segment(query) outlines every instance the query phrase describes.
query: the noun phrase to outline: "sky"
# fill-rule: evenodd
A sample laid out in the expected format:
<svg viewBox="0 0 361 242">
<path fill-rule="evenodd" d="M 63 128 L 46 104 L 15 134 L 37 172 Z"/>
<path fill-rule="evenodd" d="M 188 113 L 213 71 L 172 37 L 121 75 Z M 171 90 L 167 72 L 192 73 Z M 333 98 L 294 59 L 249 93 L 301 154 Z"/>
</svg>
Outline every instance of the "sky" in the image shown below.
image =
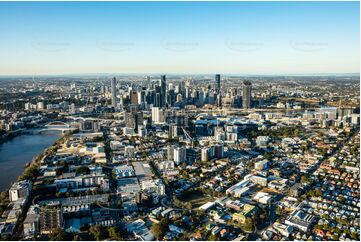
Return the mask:
<svg viewBox="0 0 361 242">
<path fill-rule="evenodd" d="M 0 2 L 0 75 L 32 75 L 94 73 L 121 73 L 208 74 L 212 73 L 231 74 L 296 74 L 319 73 L 359 73 L 360 59 L 360 9 L 359 2 Z"/>
</svg>

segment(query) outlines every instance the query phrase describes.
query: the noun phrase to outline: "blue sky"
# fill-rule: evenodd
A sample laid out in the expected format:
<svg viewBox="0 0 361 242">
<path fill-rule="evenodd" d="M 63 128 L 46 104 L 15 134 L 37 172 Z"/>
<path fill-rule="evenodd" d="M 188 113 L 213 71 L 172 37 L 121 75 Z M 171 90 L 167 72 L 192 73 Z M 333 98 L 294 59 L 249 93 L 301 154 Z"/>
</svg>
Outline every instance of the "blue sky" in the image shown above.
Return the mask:
<svg viewBox="0 0 361 242">
<path fill-rule="evenodd" d="M 31 74 L 118 73 L 229 73 L 235 74 L 344 73 L 359 72 L 360 59 L 359 2 L 99 2 L 0 2 L 0 75 Z"/>
</svg>

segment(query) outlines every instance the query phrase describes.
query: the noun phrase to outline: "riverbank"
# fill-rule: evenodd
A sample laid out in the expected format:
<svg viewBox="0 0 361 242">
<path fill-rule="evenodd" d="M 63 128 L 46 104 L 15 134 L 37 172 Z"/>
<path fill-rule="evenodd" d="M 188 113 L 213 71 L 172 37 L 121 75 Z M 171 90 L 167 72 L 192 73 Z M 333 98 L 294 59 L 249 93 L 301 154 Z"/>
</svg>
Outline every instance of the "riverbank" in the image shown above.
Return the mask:
<svg viewBox="0 0 361 242">
<path fill-rule="evenodd" d="M 40 156 L 44 153 L 46 149 L 50 147 L 58 140 L 63 136 L 59 133 L 44 133 L 40 134 L 22 134 L 7 140 L 0 144 L 0 164 L 2 168 L 0 171 L 0 190 L 2 191 L 9 188 L 9 187 L 24 171 L 24 166 L 31 163 L 36 157 Z"/>
<path fill-rule="evenodd" d="M 43 160 L 49 155 L 53 154 L 57 147 L 61 145 L 68 136 L 69 135 L 58 135 L 60 134 L 54 135 L 53 133 L 52 137 L 54 141 L 41 150 L 40 154 L 34 156 L 29 164 L 23 171 L 21 175 L 16 178 L 16 181 L 28 180 L 34 183 L 40 174 L 40 166 Z M 31 203 L 26 203 L 20 215 L 19 216 L 14 228 L 12 234 L 9 238 L 16 240 L 19 240 L 21 237 L 22 229 L 21 225 L 22 225 L 25 218 L 26 211 L 27 211 Z M 10 202 L 9 199 L 9 193 L 8 189 L 0 193 L 0 200 L 1 198 L 0 205 L 0 215 L 3 216 L 3 213 L 8 211 Z M 29 196 L 29 201 L 31 201 L 37 193 L 35 188 L 33 185 L 33 189 Z M 44 136 L 47 134 L 41 134 L 43 135 L 37 134 L 39 135 L 27 135 L 31 137 L 37 136 Z"/>
<path fill-rule="evenodd" d="M 19 129 L 14 131 L 8 132 L 0 137 L 0 146 L 3 143 L 12 139 L 23 133 L 26 129 Z"/>
<path fill-rule="evenodd" d="M 48 152 L 47 152 L 51 147 L 55 145 L 64 137 L 59 134 L 28 135 L 14 137 L 6 141 L 2 144 L 0 144 L 0 164 L 2 165 L 2 169 L 0 169 L 0 185 L 1 189 L 0 200 L 0 216 L 5 211 L 9 203 L 9 198 L 8 191 L 11 184 L 27 174 L 27 176 L 33 176 L 31 170 L 35 170 L 34 166 L 37 162 L 42 160 Z M 25 150 L 30 147 L 37 150 Z M 24 170 L 24 167 L 27 163 L 28 165 Z M 19 161 L 18 158 L 22 158 Z M 11 168 L 8 168 L 9 164 Z M 7 159 L 7 157 L 12 159 Z"/>
</svg>

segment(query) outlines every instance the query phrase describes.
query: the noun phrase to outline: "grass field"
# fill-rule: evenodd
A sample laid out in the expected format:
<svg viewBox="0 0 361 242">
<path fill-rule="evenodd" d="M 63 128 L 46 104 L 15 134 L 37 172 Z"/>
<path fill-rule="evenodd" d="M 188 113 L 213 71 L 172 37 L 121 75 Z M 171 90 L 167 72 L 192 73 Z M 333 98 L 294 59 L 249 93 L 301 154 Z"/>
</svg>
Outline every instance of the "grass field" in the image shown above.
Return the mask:
<svg viewBox="0 0 361 242">
<path fill-rule="evenodd" d="M 183 202 L 187 202 L 191 204 L 193 209 L 196 208 L 197 208 L 208 202 L 212 200 L 212 199 L 201 192 L 202 191 L 196 190 L 191 190 L 193 191 L 188 191 L 179 198 L 179 200 Z"/>
</svg>

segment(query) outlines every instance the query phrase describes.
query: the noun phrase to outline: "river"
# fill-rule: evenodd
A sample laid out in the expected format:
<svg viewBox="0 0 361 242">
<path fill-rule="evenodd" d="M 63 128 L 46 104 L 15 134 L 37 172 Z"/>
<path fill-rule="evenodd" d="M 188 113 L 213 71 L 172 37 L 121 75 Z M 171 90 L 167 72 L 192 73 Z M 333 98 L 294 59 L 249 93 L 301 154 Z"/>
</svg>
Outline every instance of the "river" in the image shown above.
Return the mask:
<svg viewBox="0 0 361 242">
<path fill-rule="evenodd" d="M 0 145 L 0 191 L 2 191 L 9 187 L 9 185 L 17 179 L 17 177 L 23 173 L 26 163 L 30 162 L 33 158 L 39 154 L 46 148 L 53 144 L 55 141 L 61 137 L 61 132 L 45 132 L 47 133 L 35 134 L 23 134 L 15 137 L 1 144 Z"/>
</svg>

